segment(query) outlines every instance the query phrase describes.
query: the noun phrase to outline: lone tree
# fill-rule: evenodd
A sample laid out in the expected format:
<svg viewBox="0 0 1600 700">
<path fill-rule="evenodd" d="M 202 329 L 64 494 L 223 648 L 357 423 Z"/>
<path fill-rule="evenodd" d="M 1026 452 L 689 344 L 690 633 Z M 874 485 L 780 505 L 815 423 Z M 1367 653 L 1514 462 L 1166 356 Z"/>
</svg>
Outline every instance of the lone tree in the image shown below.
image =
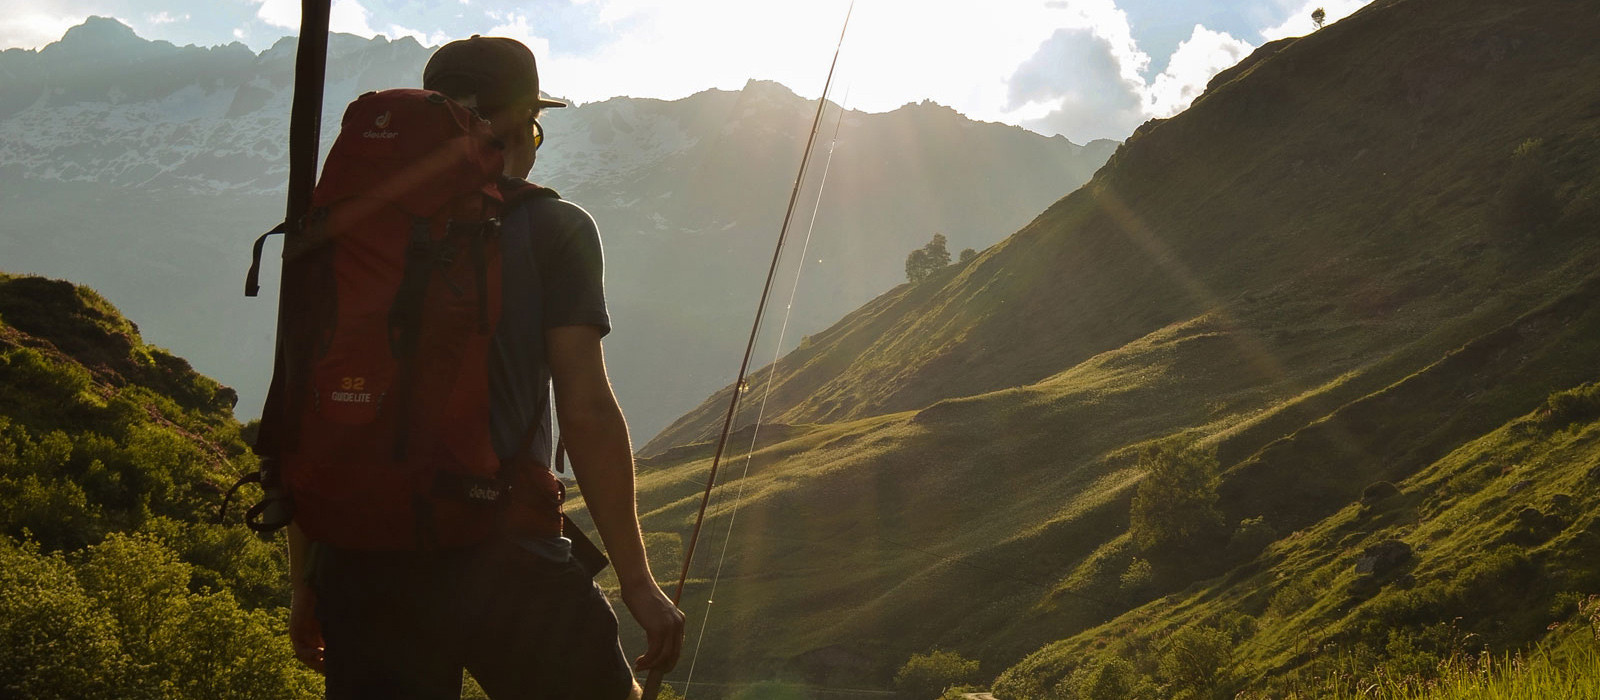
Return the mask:
<svg viewBox="0 0 1600 700">
<path fill-rule="evenodd" d="M 906 259 L 905 268 L 908 281 L 915 283 L 922 281 L 935 272 L 949 265 L 952 260 L 947 248 L 947 238 L 942 234 L 936 233 L 928 244 L 919 249 L 912 251 Z"/>
<path fill-rule="evenodd" d="M 1321 29 L 1325 23 L 1326 17 L 1326 13 L 1324 8 L 1318 7 L 1311 13 L 1311 17 L 1317 29 Z"/>
<path fill-rule="evenodd" d="M 962 250 L 959 254 L 958 262 L 961 264 L 966 264 L 977 257 L 977 251 L 972 248 L 967 248 Z"/>
</svg>

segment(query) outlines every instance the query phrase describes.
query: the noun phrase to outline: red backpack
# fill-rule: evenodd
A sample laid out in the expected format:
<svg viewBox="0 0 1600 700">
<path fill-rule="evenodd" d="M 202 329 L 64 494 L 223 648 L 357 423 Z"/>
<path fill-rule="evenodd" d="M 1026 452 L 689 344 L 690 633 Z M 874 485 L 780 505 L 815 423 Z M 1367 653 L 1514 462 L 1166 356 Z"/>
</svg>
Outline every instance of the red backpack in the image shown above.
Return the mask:
<svg viewBox="0 0 1600 700">
<path fill-rule="evenodd" d="M 364 94 L 348 107 L 299 234 L 285 242 L 277 364 L 257 444 L 270 497 L 250 511 L 246 521 L 259 530 L 285 525 L 290 515 L 310 539 L 353 549 L 393 550 L 459 546 L 484 539 L 500 526 L 500 504 L 510 483 L 490 440 L 488 363 L 501 305 L 500 214 L 510 200 L 556 193 L 522 182 L 502 184 L 502 150 L 486 121 L 437 92 L 401 89 Z M 540 497 L 561 500 L 558 482 L 543 479 Z M 293 509 L 277 508 L 272 491 L 284 487 Z M 560 533 L 559 509 L 552 509 L 548 530 Z"/>
</svg>

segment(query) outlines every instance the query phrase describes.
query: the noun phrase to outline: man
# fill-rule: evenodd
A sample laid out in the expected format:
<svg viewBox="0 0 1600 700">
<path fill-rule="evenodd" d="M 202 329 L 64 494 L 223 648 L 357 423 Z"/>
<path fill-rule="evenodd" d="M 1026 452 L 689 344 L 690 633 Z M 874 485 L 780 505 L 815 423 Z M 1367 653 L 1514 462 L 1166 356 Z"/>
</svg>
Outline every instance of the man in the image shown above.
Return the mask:
<svg viewBox="0 0 1600 700">
<path fill-rule="evenodd" d="M 512 532 L 481 545 L 442 552 L 358 552 L 311 546 L 297 527 L 289 528 L 293 589 L 290 636 L 298 658 L 326 674 L 328 698 L 457 698 L 464 667 L 495 700 L 526 698 L 618 699 L 640 694 L 617 640 L 615 614 L 588 574 L 571 555 L 571 540 L 544 533 Z M 491 360 L 491 436 L 503 463 L 538 462 L 528 473 L 555 483 L 544 466 L 550 455 L 549 389 L 553 383 L 557 418 L 587 506 L 615 568 L 624 604 L 648 636 L 648 650 L 634 662 L 634 669 L 672 669 L 683 640 L 683 615 L 662 592 L 649 570 L 636 513 L 632 452 L 626 426 L 605 371 L 601 339 L 610 329 L 602 287 L 600 240 L 593 219 L 579 206 L 550 196 L 524 200 L 503 213 L 500 240 L 503 262 L 502 313 Z M 475 37 L 441 46 L 424 69 L 424 88 L 441 92 L 485 118 L 504 147 L 506 177 L 526 178 L 542 142 L 541 109 L 566 105 L 540 97 L 534 55 L 515 39 Z"/>
</svg>

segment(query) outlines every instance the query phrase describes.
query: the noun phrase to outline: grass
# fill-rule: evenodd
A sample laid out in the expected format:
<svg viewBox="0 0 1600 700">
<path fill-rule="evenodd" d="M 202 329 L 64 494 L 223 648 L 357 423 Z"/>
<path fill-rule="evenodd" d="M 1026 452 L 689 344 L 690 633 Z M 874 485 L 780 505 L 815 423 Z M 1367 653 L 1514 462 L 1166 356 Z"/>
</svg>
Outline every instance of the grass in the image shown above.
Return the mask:
<svg viewBox="0 0 1600 700">
<path fill-rule="evenodd" d="M 1271 697 L 1287 700 L 1542 700 L 1591 698 L 1600 697 L 1600 643 L 1593 630 L 1586 627 L 1576 632 L 1559 632 L 1557 638 L 1526 653 L 1491 654 L 1486 652 L 1453 656 L 1443 661 L 1426 677 L 1415 674 L 1391 674 L 1382 669 L 1362 674 L 1347 672 L 1323 680 L 1320 687 L 1291 691 L 1285 695 L 1241 694 L 1239 700 L 1254 700 Z"/>
</svg>

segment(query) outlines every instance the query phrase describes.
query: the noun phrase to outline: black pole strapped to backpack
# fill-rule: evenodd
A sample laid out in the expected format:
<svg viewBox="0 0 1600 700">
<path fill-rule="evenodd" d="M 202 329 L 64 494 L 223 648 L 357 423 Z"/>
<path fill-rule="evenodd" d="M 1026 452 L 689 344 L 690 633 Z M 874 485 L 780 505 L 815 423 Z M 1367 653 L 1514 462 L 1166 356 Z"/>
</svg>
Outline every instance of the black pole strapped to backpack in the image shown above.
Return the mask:
<svg viewBox="0 0 1600 700">
<path fill-rule="evenodd" d="M 246 279 L 246 296 L 253 297 L 259 293 L 260 260 L 266 238 L 276 233 L 284 233 L 286 248 L 289 240 L 297 240 L 310 207 L 315 186 L 328 47 L 331 0 L 302 0 L 301 26 L 297 43 L 294 86 L 291 108 L 289 138 L 289 169 L 285 220 L 270 231 L 257 238 L 252 249 L 252 264 Z M 253 450 L 261 459 L 261 466 L 256 475 L 247 477 L 234 486 L 258 479 L 267 491 L 267 497 L 250 511 L 254 518 L 247 520 L 255 531 L 268 531 L 287 526 L 292 518 L 292 508 L 277 472 L 276 461 L 283 449 L 283 431 L 291 427 L 282 425 L 286 367 L 283 339 L 286 318 L 299 311 L 286 304 L 285 287 L 280 280 L 273 376 L 262 412 L 262 419 Z M 225 498 L 219 518 L 224 517 L 227 503 Z"/>
</svg>

